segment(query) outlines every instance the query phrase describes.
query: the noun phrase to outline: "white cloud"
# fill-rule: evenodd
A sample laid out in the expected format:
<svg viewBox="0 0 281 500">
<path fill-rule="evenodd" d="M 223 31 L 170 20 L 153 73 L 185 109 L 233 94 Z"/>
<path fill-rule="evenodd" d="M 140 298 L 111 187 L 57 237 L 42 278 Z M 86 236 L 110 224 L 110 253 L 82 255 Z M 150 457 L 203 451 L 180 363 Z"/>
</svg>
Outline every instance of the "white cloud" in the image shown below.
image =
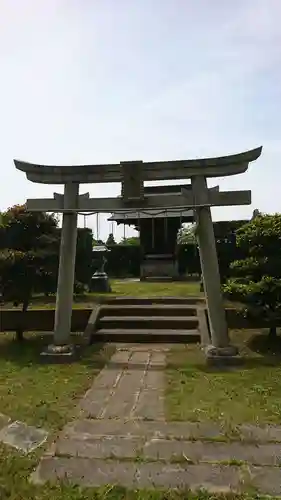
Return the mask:
<svg viewBox="0 0 281 500">
<path fill-rule="evenodd" d="M 0 48 L 1 70 L 0 91 L 1 173 L 5 180 L 5 190 L 1 194 L 0 209 L 29 197 L 50 195 L 57 187 L 38 186 L 28 182 L 13 168 L 12 157 L 20 157 L 25 160 L 49 163 L 89 163 L 135 159 L 157 160 L 228 154 L 264 144 L 264 155 L 245 175 L 219 181 L 224 189 L 253 189 L 253 206 L 215 211 L 216 218 L 248 216 L 254 208 L 271 211 L 280 210 L 278 188 L 280 148 L 280 122 L 281 106 L 280 91 L 281 35 L 280 24 L 281 4 L 279 0 L 238 0 L 234 2 L 199 0 L 195 2 L 159 0 L 135 2 L 128 0 L 95 2 L 15 0 L 1 0 L 0 5 Z M 118 195 L 118 186 L 102 186 L 104 195 Z M 101 186 L 84 186 L 95 196 L 99 195 Z M 102 229 L 104 236 L 110 228 L 104 222 Z"/>
</svg>

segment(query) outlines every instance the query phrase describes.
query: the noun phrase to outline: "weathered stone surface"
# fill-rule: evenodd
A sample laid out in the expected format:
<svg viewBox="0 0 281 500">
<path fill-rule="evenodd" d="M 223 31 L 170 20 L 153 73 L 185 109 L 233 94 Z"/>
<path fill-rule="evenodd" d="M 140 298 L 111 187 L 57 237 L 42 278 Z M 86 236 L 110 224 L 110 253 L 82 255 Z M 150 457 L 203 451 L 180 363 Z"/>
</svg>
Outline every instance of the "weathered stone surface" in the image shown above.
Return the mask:
<svg viewBox="0 0 281 500">
<path fill-rule="evenodd" d="M 122 350 L 126 350 L 130 349 L 131 352 L 137 352 L 135 351 L 142 352 L 148 352 L 146 351 L 153 352 L 168 352 L 172 349 L 175 348 L 175 344 L 154 344 L 150 343 L 152 344 L 119 344 L 119 349 Z"/>
<path fill-rule="evenodd" d="M 136 420 L 106 419 L 102 420 L 86 419 L 83 419 L 74 421 L 66 427 L 67 432 L 72 432 L 93 435 L 91 436 L 110 435 L 116 435 L 125 436 L 129 434 L 136 437 L 141 436 L 153 437 L 175 439 L 179 440 L 198 439 L 202 438 L 209 439 L 223 437 L 223 432 L 221 428 L 211 423 L 173 422 L 156 421 Z"/>
<path fill-rule="evenodd" d="M 112 461 L 112 462 L 93 459 L 50 457 L 44 457 L 41 461 L 36 471 L 32 474 L 31 481 L 36 484 L 42 484 L 47 481 L 54 482 L 57 480 L 65 480 L 73 483 L 91 487 L 113 484 L 122 485 L 129 488 L 135 486 L 135 475 L 138 467 L 133 463 Z"/>
<path fill-rule="evenodd" d="M 240 461 L 247 462 L 251 464 L 276 466 L 281 464 L 281 446 L 276 444 L 258 445 L 245 444 L 237 442 L 230 443 L 177 441 L 153 439 L 145 444 L 143 452 L 145 458 L 155 460 L 162 459 L 167 461 L 172 460 L 199 462 L 223 462 Z"/>
<path fill-rule="evenodd" d="M 148 390 L 144 389 L 146 390 L 141 391 L 135 408 L 133 412 L 133 416 L 137 418 L 143 419 L 156 420 L 165 420 L 164 401 L 164 395 L 161 389 Z"/>
<path fill-rule="evenodd" d="M 133 352 L 129 361 L 129 368 L 132 366 L 140 364 L 142 366 L 136 366 L 137 369 L 144 370 L 149 361 L 150 357 L 150 353 L 146 351 L 137 351 Z"/>
<path fill-rule="evenodd" d="M 149 365 L 150 367 L 155 369 L 156 368 L 165 368 L 166 364 L 166 358 L 165 353 L 161 353 L 161 352 L 158 353 L 154 352 L 151 357 Z"/>
<path fill-rule="evenodd" d="M 11 418 L 1 413 L 0 414 L 0 429 L 1 429 L 6 426 L 11 422 Z"/>
<path fill-rule="evenodd" d="M 162 435 L 166 435 L 166 437 L 185 440 L 194 439 L 219 439 L 224 437 L 224 432 L 223 428 L 219 425 L 212 422 L 165 422 L 165 428 L 159 430 Z"/>
<path fill-rule="evenodd" d="M 122 435 L 92 436 L 86 433 L 77 433 L 72 431 L 68 434 L 62 434 L 55 447 L 55 455 L 61 455 L 74 456 L 90 458 L 119 458 L 117 459 L 142 457 L 147 460 L 160 460 L 183 463 L 214 462 L 246 462 L 250 464 L 272 466 L 278 466 L 281 462 L 281 448 L 279 444 L 256 445 L 237 442 L 226 443 L 210 442 L 175 441 L 156 438 L 148 438 L 144 435 L 138 437 L 127 435 Z"/>
<path fill-rule="evenodd" d="M 41 461 L 36 471 L 32 476 L 32 481 L 37 484 L 41 484 L 47 481 L 66 480 L 84 486 L 101 486 L 107 484 L 119 484 L 131 488 L 189 488 L 192 490 L 207 489 L 211 492 L 218 492 L 241 491 L 241 472 L 239 467 L 218 466 L 210 465 L 190 465 L 183 467 L 179 465 L 165 465 L 154 463 L 145 463 L 141 464 L 113 461 L 105 461 L 92 459 L 49 457 L 45 457 Z"/>
<path fill-rule="evenodd" d="M 108 368 L 102 370 L 96 378 L 92 387 L 86 394 L 92 395 L 96 390 L 105 390 L 105 389 L 109 392 L 112 388 L 116 386 L 118 382 L 123 370 L 121 369 L 110 369 L 110 367 L 106 367 Z"/>
<path fill-rule="evenodd" d="M 145 463 L 140 465 L 136 476 L 138 488 L 163 488 L 167 489 L 172 488 L 187 488 L 193 491 L 197 491 L 204 488 L 210 492 L 228 492 L 232 491 L 241 492 L 240 472 L 239 467 L 218 466 L 206 464 L 194 465 L 187 465 L 183 466 L 175 464 L 165 465 L 154 463 Z"/>
<path fill-rule="evenodd" d="M 121 351 L 123 350 L 118 350 L 111 358 L 110 362 L 108 366 L 109 366 L 112 364 L 118 364 L 122 365 L 119 367 L 122 368 L 127 365 L 128 362 L 132 354 L 130 351 L 131 350 Z M 107 366 L 106 369 L 108 368 Z"/>
<path fill-rule="evenodd" d="M 107 400 L 109 396 L 109 391 L 106 389 L 95 390 L 91 389 L 81 400 L 79 404 L 80 409 L 81 409 L 89 416 L 94 418 L 98 418 L 102 413 L 107 403 Z"/>
<path fill-rule="evenodd" d="M 255 426 L 250 424 L 243 424 L 237 427 L 237 431 L 241 438 L 250 441 L 266 442 L 271 441 L 281 442 L 281 426 L 268 425 L 264 427 Z"/>
<path fill-rule="evenodd" d="M 82 438 L 81 434 L 75 435 L 68 438 L 59 439 L 56 444 L 54 451 L 56 456 L 69 456 L 87 458 L 119 458 L 121 459 L 130 458 L 134 459 L 140 455 L 142 450 L 143 442 L 138 438 L 111 436 L 92 438 Z"/>
<path fill-rule="evenodd" d="M 118 350 L 122 351 L 126 351 L 130 350 L 132 352 L 148 352 L 146 351 L 153 352 L 168 352 L 173 349 L 182 349 L 182 346 L 177 346 L 174 344 L 128 344 L 124 344 L 120 343 L 119 345 L 118 343 Z"/>
<path fill-rule="evenodd" d="M 154 352 L 147 350 L 121 350 L 114 354 L 109 364 L 101 372 L 96 378 L 91 389 L 86 394 L 80 403 L 80 407 L 89 417 L 110 419 L 136 417 L 134 418 L 164 419 L 164 409 L 163 398 L 161 392 L 163 385 L 163 374 L 159 369 L 165 365 L 165 353 L 161 352 Z"/>
<path fill-rule="evenodd" d="M 153 390 L 157 390 L 161 387 L 163 386 L 164 379 L 163 375 L 164 374 L 159 371 L 149 369 L 146 373 L 145 375 L 143 388 L 146 389 Z"/>
<path fill-rule="evenodd" d="M 281 469 L 278 467 L 249 467 L 247 477 L 245 477 L 245 488 L 249 485 L 257 490 L 260 494 L 280 496 L 281 494 Z"/>
<path fill-rule="evenodd" d="M 47 431 L 30 426 L 28 426 L 22 422 L 17 421 L 3 428 L 0 432 L 0 441 L 5 444 L 13 447 L 25 453 L 31 452 L 35 449 L 43 444 L 46 440 L 48 436 Z"/>
</svg>

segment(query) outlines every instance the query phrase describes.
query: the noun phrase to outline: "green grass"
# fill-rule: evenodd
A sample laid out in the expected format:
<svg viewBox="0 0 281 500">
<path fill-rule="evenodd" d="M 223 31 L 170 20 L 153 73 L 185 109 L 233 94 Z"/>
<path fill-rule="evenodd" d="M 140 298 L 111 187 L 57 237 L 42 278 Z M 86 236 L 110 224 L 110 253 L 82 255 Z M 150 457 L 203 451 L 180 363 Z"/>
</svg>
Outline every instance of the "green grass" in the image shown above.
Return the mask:
<svg viewBox="0 0 281 500">
<path fill-rule="evenodd" d="M 243 331 L 232 332 L 234 343 L 238 344 L 242 353 L 246 358 L 243 366 L 230 368 L 225 370 L 206 366 L 206 361 L 204 355 L 198 346 L 188 346 L 182 350 L 177 349 L 170 353 L 168 361 L 166 401 L 167 405 L 167 415 L 170 420 L 197 421 L 204 421 L 213 420 L 229 427 L 248 422 L 261 425 L 268 423 L 281 424 L 281 350 L 280 340 L 273 346 L 269 346 L 266 341 L 266 337 L 259 332 Z"/>
<path fill-rule="evenodd" d="M 111 280 L 112 294 L 100 294 L 90 293 L 74 297 L 73 308 L 90 308 L 93 301 L 97 300 L 100 297 L 120 297 L 124 296 L 143 297 L 173 297 L 198 296 L 202 295 L 199 291 L 199 283 L 195 282 L 184 282 L 164 283 L 142 282 Z M 34 297 L 29 307 L 30 308 L 53 308 L 56 300 L 55 294 L 48 297 L 40 296 Z M 11 303 L 7 303 L 4 307 L 14 307 Z"/>
<path fill-rule="evenodd" d="M 181 297 L 188 296 L 197 296 L 201 293 L 199 292 L 200 284 L 197 282 L 170 282 L 164 283 L 158 282 L 133 282 L 119 281 L 115 280 L 111 282 L 112 290 L 113 295 L 122 296 L 149 296 L 172 297 L 177 296 Z"/>
<path fill-rule="evenodd" d="M 94 377 L 115 349 L 111 344 L 101 348 L 90 346 L 80 360 L 72 364 L 53 365 L 43 364 L 39 357 L 44 345 L 50 341 L 49 335 L 42 336 L 30 334 L 24 334 L 28 340 L 20 344 L 12 341 L 13 334 L 0 334 L 0 406 L 1 412 L 9 416 L 14 420 L 18 419 L 27 423 L 43 427 L 54 431 L 60 428 L 73 417 L 77 400 L 91 386 Z"/>
</svg>

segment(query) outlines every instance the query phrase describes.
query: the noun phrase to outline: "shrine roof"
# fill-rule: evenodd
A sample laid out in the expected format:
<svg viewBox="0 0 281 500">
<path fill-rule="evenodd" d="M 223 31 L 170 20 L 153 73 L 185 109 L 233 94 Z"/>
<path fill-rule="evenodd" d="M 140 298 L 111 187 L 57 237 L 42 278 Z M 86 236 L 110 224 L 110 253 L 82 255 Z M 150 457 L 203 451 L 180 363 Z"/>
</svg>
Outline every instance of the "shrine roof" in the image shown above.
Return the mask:
<svg viewBox="0 0 281 500">
<path fill-rule="evenodd" d="M 246 171 L 249 163 L 258 159 L 261 154 L 262 146 L 248 151 L 237 154 L 212 158 L 183 160 L 167 161 L 145 162 L 122 162 L 115 164 L 82 165 L 70 166 L 44 165 L 29 163 L 18 160 L 14 160 L 16 168 L 26 173 L 27 179 L 34 182 L 50 184 L 64 184 L 68 182 L 89 183 L 122 182 L 122 164 L 127 163 L 143 163 L 143 181 L 151 181 L 177 179 L 186 179 L 196 175 L 203 175 L 207 177 L 220 177 L 238 174 Z"/>
</svg>

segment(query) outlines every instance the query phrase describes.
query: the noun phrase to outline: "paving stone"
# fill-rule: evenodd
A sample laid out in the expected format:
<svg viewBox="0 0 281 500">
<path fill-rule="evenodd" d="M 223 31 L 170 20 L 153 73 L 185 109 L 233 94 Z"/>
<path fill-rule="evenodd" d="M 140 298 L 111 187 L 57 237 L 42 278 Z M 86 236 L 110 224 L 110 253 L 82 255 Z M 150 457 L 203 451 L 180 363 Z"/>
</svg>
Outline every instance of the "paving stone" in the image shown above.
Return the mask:
<svg viewBox="0 0 281 500">
<path fill-rule="evenodd" d="M 155 352 L 168 352 L 173 349 L 177 349 L 178 348 L 182 349 L 182 344 L 179 348 L 176 344 L 172 344 L 124 344 L 120 343 L 119 345 L 118 343 L 118 351 L 143 352 L 148 352 L 152 353 Z"/>
<path fill-rule="evenodd" d="M 149 365 L 149 368 L 159 368 L 157 369 L 163 368 L 161 369 L 165 368 L 166 364 L 166 357 L 165 353 L 160 353 L 162 352 L 157 353 L 153 352 L 151 357 Z"/>
<path fill-rule="evenodd" d="M 79 485 L 93 487 L 111 484 L 120 485 L 131 488 L 135 485 L 135 475 L 137 471 L 137 465 L 132 463 L 112 461 L 112 462 L 93 459 L 74 458 L 54 457 L 44 457 L 41 461 L 37 469 L 31 476 L 31 481 L 36 484 L 43 484 L 48 481 L 53 482 L 57 480 L 65 480 Z"/>
<path fill-rule="evenodd" d="M 130 350 L 122 351 L 118 349 L 118 351 L 114 353 L 110 360 L 109 364 L 112 363 L 114 364 L 115 363 L 119 364 L 124 365 L 126 366 L 131 356 L 131 354 Z M 105 370 L 108 368 L 106 367 L 103 369 Z"/>
<path fill-rule="evenodd" d="M 101 371 L 94 381 L 94 382 L 91 388 L 86 395 L 92 393 L 96 390 L 105 389 L 109 392 L 118 382 L 118 380 L 122 373 L 122 369 L 114 369 L 106 368 Z"/>
<path fill-rule="evenodd" d="M 206 489 L 211 492 L 228 492 L 230 491 L 241 492 L 241 472 L 239 467 L 216 466 L 210 465 L 191 465 L 183 467 L 176 465 L 165 465 L 154 463 L 145 463 L 141 464 L 113 461 L 105 461 L 93 459 L 50 457 L 44 457 L 41 461 L 37 469 L 30 479 L 37 484 L 42 484 L 47 481 L 53 482 L 57 480 L 66 480 L 73 483 L 89 487 L 106 485 L 107 484 L 119 484 L 131 488 L 163 488 L 167 489 L 172 488 L 189 488 L 194 491 L 200 489 Z"/>
<path fill-rule="evenodd" d="M 1 429 L 6 426 L 11 422 L 11 418 L 1 413 L 0 414 L 0 429 Z"/>
<path fill-rule="evenodd" d="M 162 487 L 166 489 L 173 488 L 186 488 L 196 492 L 201 488 L 213 493 L 224 492 L 226 493 L 231 491 L 236 492 L 241 492 L 241 480 L 239 467 L 235 467 L 212 465 L 206 464 L 181 466 L 174 464 L 164 466 L 158 463 L 146 463 L 139 465 L 137 474 L 138 484 L 138 488 L 149 488 L 153 487 L 158 488 Z"/>
<path fill-rule="evenodd" d="M 170 438 L 187 440 L 192 439 L 204 439 L 208 440 L 213 439 L 221 439 L 225 437 L 223 428 L 219 425 L 212 422 L 166 422 L 165 427 L 160 427 L 159 431 L 162 435 Z"/>
<path fill-rule="evenodd" d="M 106 389 L 91 389 L 80 401 L 79 406 L 85 413 L 91 417 L 97 418 L 101 414 L 104 409 L 105 405 L 107 404 L 107 400 L 109 396 L 109 391 Z"/>
<path fill-rule="evenodd" d="M 132 354 L 129 361 L 129 368 L 130 366 L 130 365 L 141 364 L 141 370 L 143 366 L 144 369 L 146 365 L 147 365 L 150 358 L 150 353 L 146 351 L 136 351 L 132 353 Z"/>
<path fill-rule="evenodd" d="M 22 452 L 27 453 L 31 452 L 43 444 L 46 440 L 48 436 L 47 431 L 35 427 L 29 426 L 22 422 L 17 421 L 3 428 L 0 432 L 0 441 L 5 444 L 13 447 Z"/>
<path fill-rule="evenodd" d="M 73 421 L 66 426 L 61 434 L 63 435 L 69 436 L 73 434 L 78 434 L 85 435 L 85 440 L 87 436 L 88 437 L 97 437 L 101 436 L 110 435 L 127 436 L 129 428 L 132 429 L 132 425 L 129 423 L 122 420 L 116 419 L 108 419 L 104 420 L 100 419 L 97 420 L 93 419 L 81 419 L 79 420 Z"/>
<path fill-rule="evenodd" d="M 214 438 L 219 438 L 223 436 L 222 430 L 219 426 L 215 426 L 211 424 L 203 424 L 179 422 L 149 421 L 147 420 L 103 419 L 80 419 L 72 422 L 65 427 L 67 433 L 74 433 L 88 434 L 93 436 L 108 435 L 114 435 L 125 436 L 129 434 L 132 436 L 145 436 L 148 438 L 166 438 L 179 440 L 181 439 L 186 440 L 195 438 L 199 439 L 203 437 Z"/>
<path fill-rule="evenodd" d="M 140 395 L 135 408 L 133 412 L 133 416 L 137 418 L 153 420 L 165 420 L 164 401 L 164 396 L 163 392 L 159 388 L 154 390 L 145 390 L 141 391 Z"/>
<path fill-rule="evenodd" d="M 133 460 L 141 454 L 144 443 L 138 438 L 109 436 L 104 437 L 89 438 L 85 436 L 82 438 L 81 434 L 75 435 L 75 434 L 70 437 L 59 439 L 56 444 L 54 450 L 54 454 L 57 456 L 69 456 L 87 458 L 114 458 L 123 459 L 130 458 Z"/>
<path fill-rule="evenodd" d="M 130 414 L 136 402 L 139 393 L 141 389 L 142 379 L 142 373 L 137 370 L 127 370 L 123 375 L 115 391 L 110 398 L 104 412 L 104 418 L 120 418 L 129 417 Z"/>
<path fill-rule="evenodd" d="M 260 427 L 249 424 L 241 424 L 237 429 L 238 433 L 242 439 L 255 441 L 262 442 L 272 441 L 281 442 L 281 426 L 268 425 L 264 427 Z"/>
<path fill-rule="evenodd" d="M 248 485 L 258 490 L 258 493 L 266 495 L 270 495 L 281 496 L 281 469 L 277 467 L 249 467 L 247 476 L 245 478 L 245 490 Z"/>
<path fill-rule="evenodd" d="M 281 446 L 276 444 L 256 445 L 244 444 L 240 442 L 225 443 L 209 442 L 202 442 L 178 441 L 153 439 L 145 444 L 143 451 L 144 457 L 148 459 L 162 459 L 168 461 L 172 459 L 184 460 L 194 462 L 213 462 L 234 461 L 232 460 L 247 462 L 251 464 L 276 466 L 281 464 Z"/>
<path fill-rule="evenodd" d="M 164 379 L 163 375 L 164 374 L 159 371 L 154 371 L 149 368 L 145 375 L 144 382 L 144 386 L 143 384 L 144 389 L 150 389 L 155 390 L 153 389 L 158 389 L 164 385 Z"/>
</svg>

